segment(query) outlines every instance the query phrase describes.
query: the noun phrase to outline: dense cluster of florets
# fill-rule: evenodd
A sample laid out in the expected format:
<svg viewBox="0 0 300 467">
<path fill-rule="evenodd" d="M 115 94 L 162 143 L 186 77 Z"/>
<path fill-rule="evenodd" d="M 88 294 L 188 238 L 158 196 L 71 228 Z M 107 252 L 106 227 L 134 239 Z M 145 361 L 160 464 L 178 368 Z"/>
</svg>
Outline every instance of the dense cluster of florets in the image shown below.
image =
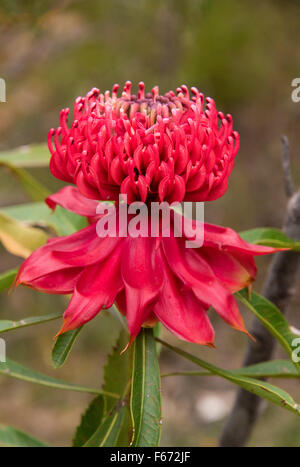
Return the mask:
<svg viewBox="0 0 300 467">
<path fill-rule="evenodd" d="M 74 120 L 69 128 L 67 124 L 69 109 L 61 110 L 60 127 L 49 131 L 49 147 L 52 155 L 50 166 L 52 174 L 59 179 L 76 184 L 83 195 L 89 198 L 101 200 L 118 200 L 119 193 L 126 194 L 128 203 L 135 201 L 149 202 L 154 201 L 199 201 L 214 200 L 225 193 L 239 145 L 239 134 L 232 129 L 232 116 L 217 112 L 213 98 L 207 98 L 204 106 L 204 96 L 195 87 L 191 88 L 191 98 L 188 88 L 184 85 L 177 89 L 176 95 L 172 90 L 160 97 L 158 87 L 154 87 L 151 93 L 145 93 L 144 83 L 139 83 L 138 95 L 131 94 L 131 83 L 127 81 L 121 96 L 118 98 L 118 85 L 114 85 L 111 94 L 108 90 L 104 94 L 94 87 L 85 97 L 76 98 L 74 109 Z"/>
</svg>

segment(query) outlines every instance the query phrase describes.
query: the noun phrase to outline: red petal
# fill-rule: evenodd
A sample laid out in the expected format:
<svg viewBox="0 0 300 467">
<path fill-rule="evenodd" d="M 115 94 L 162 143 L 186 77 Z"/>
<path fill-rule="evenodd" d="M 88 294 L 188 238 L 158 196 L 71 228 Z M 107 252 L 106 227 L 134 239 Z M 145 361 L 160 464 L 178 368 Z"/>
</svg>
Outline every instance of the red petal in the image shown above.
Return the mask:
<svg viewBox="0 0 300 467">
<path fill-rule="evenodd" d="M 68 183 L 72 183 L 73 182 L 73 178 L 70 174 L 66 172 L 65 164 L 58 153 L 56 151 L 51 158 L 50 161 L 49 168 L 54 177 L 58 178 L 59 179 Z"/>
<path fill-rule="evenodd" d="M 205 223 L 204 226 L 204 246 L 211 246 L 223 250 L 233 252 L 239 252 L 254 256 L 259 255 L 270 254 L 282 250 L 277 248 L 270 247 L 251 244 L 243 240 L 235 231 L 231 229 L 211 224 Z"/>
<path fill-rule="evenodd" d="M 214 341 L 214 331 L 207 314 L 206 310 L 196 298 L 192 291 L 186 290 L 182 290 L 182 285 L 171 272 L 165 260 L 163 265 L 164 279 L 164 284 L 159 299 L 154 307 L 154 312 L 161 322 L 173 333 L 180 338 L 192 342 L 204 345 L 212 345 Z"/>
<path fill-rule="evenodd" d="M 123 283 L 120 270 L 122 243 L 106 260 L 89 267 L 85 268 L 79 278 L 75 288 L 74 294 L 66 311 L 65 310 L 63 326 L 57 335 L 79 327 L 96 316 L 102 308 L 107 308 L 111 307 L 117 295 L 123 287 Z"/>
<path fill-rule="evenodd" d="M 163 278 L 161 269 L 161 265 L 158 259 L 155 248 L 155 239 L 138 237 L 139 238 L 129 238 L 123 251 L 122 264 L 122 277 L 124 282 L 126 294 L 126 313 L 128 326 L 130 333 L 133 338 L 138 334 L 142 325 L 147 319 L 152 311 L 154 302 L 157 298 L 162 286 Z"/>
<path fill-rule="evenodd" d="M 184 233 L 187 239 L 195 239 L 195 229 L 199 223 L 199 232 L 204 226 L 204 241 L 203 246 L 212 247 L 221 250 L 227 251 L 231 253 L 235 252 L 247 254 L 252 256 L 269 254 L 290 249 L 288 248 L 276 248 L 251 244 L 243 240 L 238 233 L 231 229 L 216 225 L 207 223 L 203 223 L 184 217 Z M 174 212 L 174 216 L 178 222 L 178 226 L 182 224 L 182 216 Z"/>
<path fill-rule="evenodd" d="M 204 247 L 199 249 L 199 254 L 210 266 L 217 278 L 228 287 L 231 292 L 233 293 L 241 289 L 250 284 L 256 277 L 256 266 L 253 257 L 241 253 L 236 255 L 227 253 L 210 247 Z"/>
<path fill-rule="evenodd" d="M 53 249 L 53 255 L 57 258 L 62 260 L 66 265 L 80 267 L 91 265 L 104 259 L 108 256 L 111 255 L 116 246 L 121 243 L 124 239 L 117 237 L 110 237 L 100 238 L 95 232 L 94 236 L 84 243 L 78 248 L 74 249 L 68 249 L 64 251 L 57 251 L 55 246 Z"/>
<path fill-rule="evenodd" d="M 236 302 L 233 296 L 225 286 L 217 279 L 208 263 L 193 249 L 187 249 L 184 245 L 184 239 L 171 237 L 163 239 L 163 247 L 168 263 L 173 271 L 184 284 L 191 289 L 199 300 L 207 306 L 212 306 L 225 321 L 233 327 L 246 333 L 243 321 Z"/>
<path fill-rule="evenodd" d="M 91 217 L 96 217 L 96 210 L 98 205 L 98 201 L 87 198 L 81 194 L 77 187 L 70 186 L 66 186 L 60 190 L 56 193 L 46 198 L 46 202 L 50 208 L 54 210 L 57 204 L 58 205 L 66 209 L 82 216 Z"/>
<path fill-rule="evenodd" d="M 33 281 L 50 273 L 72 267 L 81 267 L 98 262 L 106 258 L 111 252 L 120 240 L 119 238 L 98 238 L 96 231 L 96 224 L 93 224 L 69 236 L 59 237 L 51 239 L 48 243 L 37 250 L 23 263 L 19 271 L 16 281 L 17 285 L 22 283 L 30 286 Z"/>
<path fill-rule="evenodd" d="M 32 288 L 40 291 L 45 293 L 54 294 L 69 294 L 73 293 L 75 286 L 79 276 L 82 271 L 82 268 L 70 268 L 66 269 L 63 269 L 43 276 L 31 281 L 29 284 L 25 284 Z"/>
<path fill-rule="evenodd" d="M 91 199 L 97 200 L 101 199 L 101 195 L 98 190 L 94 187 L 91 186 L 85 178 L 83 172 L 79 171 L 77 176 L 76 177 L 76 185 L 78 186 L 79 190 L 83 195 L 84 196 Z"/>
</svg>

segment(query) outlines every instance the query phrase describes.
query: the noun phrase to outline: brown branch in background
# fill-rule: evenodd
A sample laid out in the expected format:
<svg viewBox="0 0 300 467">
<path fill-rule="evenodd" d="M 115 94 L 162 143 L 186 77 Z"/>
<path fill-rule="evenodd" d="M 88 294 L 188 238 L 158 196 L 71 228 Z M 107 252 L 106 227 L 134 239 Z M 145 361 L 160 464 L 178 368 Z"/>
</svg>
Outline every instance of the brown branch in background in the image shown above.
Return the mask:
<svg viewBox="0 0 300 467">
<path fill-rule="evenodd" d="M 263 289 L 262 294 L 279 308 L 284 314 L 294 293 L 295 281 L 300 258 L 300 253 L 292 251 L 283 251 L 274 255 Z M 261 403 L 260 398 L 242 389 L 238 389 L 236 399 L 233 408 L 224 426 L 220 441 L 220 446 L 225 447 L 231 446 L 234 447 L 244 446 L 247 442 L 250 436 L 255 423 L 260 413 Z M 295 240 L 300 240 L 300 190 L 294 194 L 290 165 L 290 155 L 288 139 L 282 135 L 282 149 L 284 180 L 285 191 L 289 199 L 283 229 L 288 236 Z M 252 325 L 251 334 L 255 337 L 256 343 L 250 340 L 248 346 L 244 360 L 243 365 L 246 366 L 270 360 L 272 357 L 276 343 L 273 337 L 260 321 L 255 318 Z"/>
<path fill-rule="evenodd" d="M 284 135 L 281 136 L 282 148 L 282 162 L 284 178 L 284 184 L 286 195 L 289 198 L 293 195 L 294 191 L 293 183 L 292 178 L 291 171 L 290 154 L 290 150 L 288 138 Z"/>
</svg>

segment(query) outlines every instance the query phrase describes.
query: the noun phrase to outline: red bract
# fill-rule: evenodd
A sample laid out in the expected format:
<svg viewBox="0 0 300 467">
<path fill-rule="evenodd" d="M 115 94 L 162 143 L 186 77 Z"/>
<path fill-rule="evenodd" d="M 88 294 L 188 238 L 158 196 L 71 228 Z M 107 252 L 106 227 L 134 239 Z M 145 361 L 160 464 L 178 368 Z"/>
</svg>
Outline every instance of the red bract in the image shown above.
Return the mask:
<svg viewBox="0 0 300 467">
<path fill-rule="evenodd" d="M 85 98 L 80 97 L 76 99 L 74 107 L 74 120 L 69 129 L 67 123 L 69 109 L 61 110 L 60 127 L 56 130 L 52 129 L 49 134 L 49 146 L 52 156 L 49 168 L 54 176 L 64 181 L 76 184 L 83 195 L 89 198 L 104 200 L 117 200 L 120 192 L 127 195 L 128 204 L 134 201 L 198 201 L 215 200 L 225 193 L 239 145 L 239 134 L 232 129 L 232 117 L 217 111 L 213 99 L 207 98 L 204 106 L 204 96 L 195 88 L 191 88 L 192 97 L 190 98 L 188 88 L 184 85 L 177 89 L 177 96 L 172 90 L 160 97 L 158 87 L 153 88 L 152 93 L 145 93 L 144 83 L 139 83 L 138 95 L 131 94 L 131 83 L 128 81 L 120 98 L 117 94 L 119 85 L 114 85 L 111 96 L 109 90 L 102 95 L 98 89 L 92 89 Z"/>
<path fill-rule="evenodd" d="M 153 325 L 159 320 L 172 332 L 182 339 L 201 344 L 212 345 L 214 340 L 214 331 L 207 312 L 210 306 L 230 325 L 236 329 L 246 332 L 233 292 L 250 285 L 256 277 L 256 268 L 253 256 L 271 253 L 276 249 L 267 247 L 252 245 L 242 240 L 237 233 L 230 229 L 209 224 L 204 224 L 204 246 L 195 250 L 184 247 L 186 238 L 176 238 L 172 229 L 170 238 L 135 238 L 118 236 L 114 237 L 98 238 L 95 221 L 87 227 L 69 236 L 52 239 L 45 245 L 32 254 L 23 264 L 19 271 L 17 282 L 47 293 L 62 294 L 74 294 L 64 315 L 64 321 L 60 333 L 79 327 L 96 316 L 102 308 L 110 308 L 115 302 L 120 311 L 126 316 L 131 340 L 138 334 L 142 325 Z M 98 202 L 82 196 L 76 187 L 67 186 L 46 200 L 53 209 L 58 204 L 81 215 L 94 218 Z"/>
</svg>

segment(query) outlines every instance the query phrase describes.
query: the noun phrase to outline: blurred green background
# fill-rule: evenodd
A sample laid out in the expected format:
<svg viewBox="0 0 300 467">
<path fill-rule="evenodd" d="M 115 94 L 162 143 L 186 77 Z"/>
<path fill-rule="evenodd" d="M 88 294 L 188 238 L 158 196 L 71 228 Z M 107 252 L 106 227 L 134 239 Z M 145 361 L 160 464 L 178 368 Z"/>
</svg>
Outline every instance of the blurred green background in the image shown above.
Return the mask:
<svg viewBox="0 0 300 467">
<path fill-rule="evenodd" d="M 227 194 L 221 199 L 206 206 L 205 219 L 240 230 L 260 226 L 281 226 L 286 201 L 282 180 L 280 134 L 287 134 L 291 144 L 293 172 L 296 183 L 300 183 L 299 133 L 300 105 L 291 101 L 291 81 L 300 75 L 300 3 L 295 0 L 246 0 L 242 2 L 238 0 L 59 0 L 0 0 L 0 77 L 7 81 L 7 103 L 0 103 L 0 150 L 45 141 L 49 128 L 58 125 L 59 109 L 72 105 L 76 96 L 83 95 L 94 86 L 104 90 L 130 79 L 135 85 L 142 79 L 149 89 L 158 83 L 163 93 L 183 83 L 194 86 L 215 99 L 219 109 L 234 116 L 234 128 L 240 132 L 241 146 Z M 229 383 L 216 379 L 177 377 L 163 380 L 163 429 L 162 446 L 217 446 L 219 432 L 234 396 L 234 389 Z M 118 322 L 104 313 L 85 327 L 66 364 L 60 371 L 51 369 L 51 350 L 53 338 L 60 325 L 56 322 L 10 333 L 6 336 L 8 356 L 36 369 L 71 381 L 100 386 L 105 358 L 118 334 Z M 91 396 L 48 389 L 1 377 L 0 422 L 13 425 L 56 445 L 69 445 L 73 431 Z M 251 446 L 300 446 L 300 422 L 293 415 L 274 407 L 267 407 L 250 441 Z M 17 319 L 65 308 L 64 298 L 46 296 L 21 288 L 9 296 L 1 295 L 0 319 Z M 187 350 L 227 368 L 240 366 L 247 339 L 215 318 L 217 350 L 209 350 L 180 342 Z M 1 168 L 0 175 L 0 204 L 4 206 L 29 201 L 16 182 Z M 194 368 L 163 350 L 161 362 L 163 372 Z M 46 170 L 32 170 L 33 174 L 52 191 L 61 186 Z M 6 253 L 0 246 L 1 271 L 20 264 L 22 260 Z M 292 325 L 300 327 L 299 292 L 293 300 L 288 317 Z M 299 382 L 275 382 L 288 390 L 300 401 Z M 260 289 L 269 259 L 259 259 L 261 269 L 256 289 Z M 178 346 L 178 341 L 165 330 L 165 337 Z M 246 322 L 251 322 L 251 316 L 244 310 Z"/>
</svg>

